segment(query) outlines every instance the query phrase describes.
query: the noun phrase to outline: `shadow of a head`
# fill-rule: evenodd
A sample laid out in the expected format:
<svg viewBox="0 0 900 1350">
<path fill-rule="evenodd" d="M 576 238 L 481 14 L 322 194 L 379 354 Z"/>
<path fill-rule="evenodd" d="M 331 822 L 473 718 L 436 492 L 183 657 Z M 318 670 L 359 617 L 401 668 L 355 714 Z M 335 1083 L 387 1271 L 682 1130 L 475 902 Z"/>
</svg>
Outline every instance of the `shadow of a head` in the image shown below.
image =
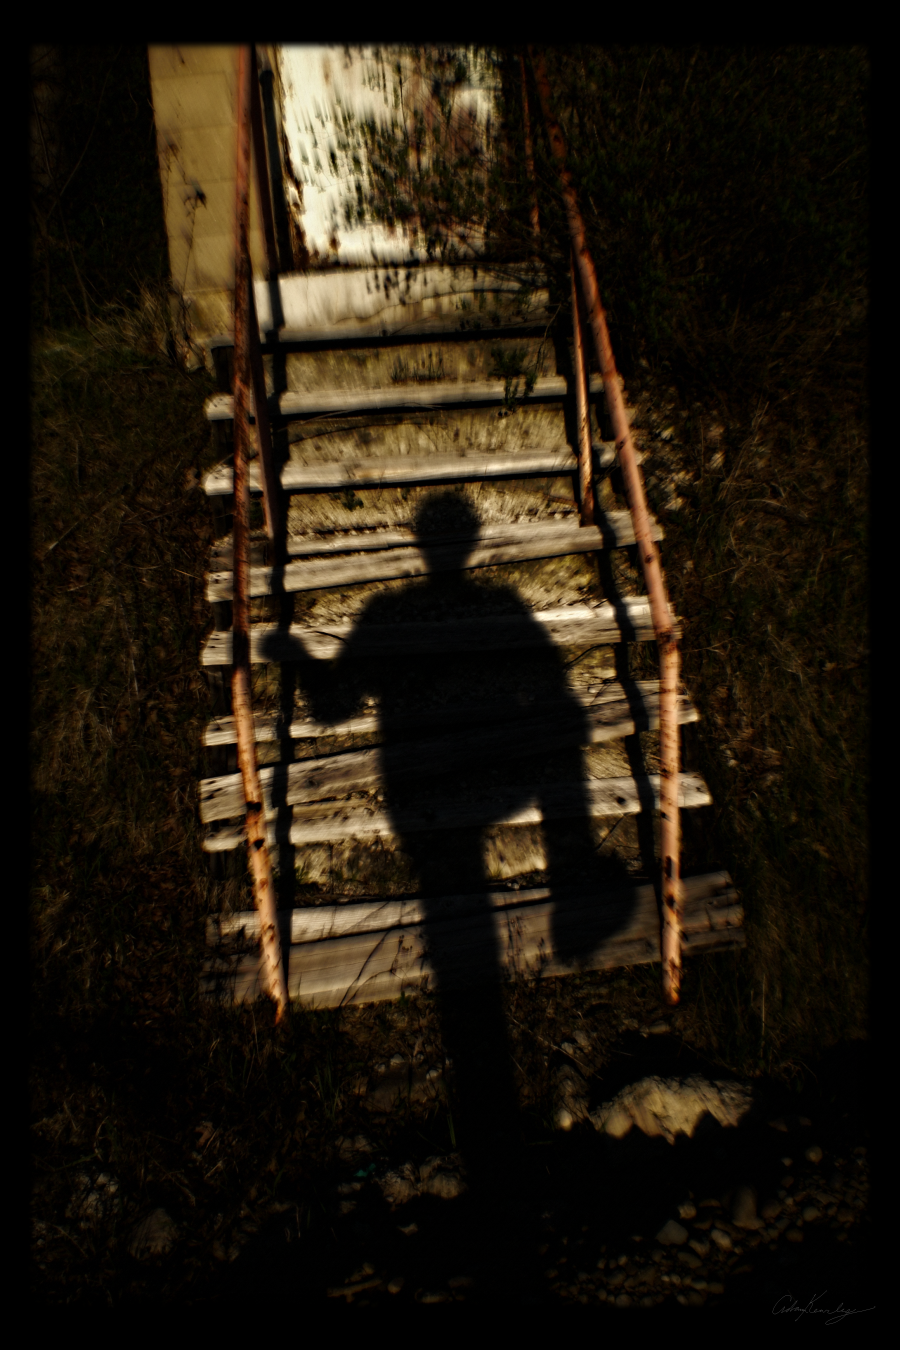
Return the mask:
<svg viewBox="0 0 900 1350">
<path fill-rule="evenodd" d="M 451 489 L 432 492 L 425 497 L 416 511 L 412 523 L 417 536 L 417 543 L 429 567 L 429 573 L 436 578 L 440 573 L 463 567 L 476 545 L 480 530 L 480 522 L 477 514 L 468 499 L 458 491 Z"/>
</svg>

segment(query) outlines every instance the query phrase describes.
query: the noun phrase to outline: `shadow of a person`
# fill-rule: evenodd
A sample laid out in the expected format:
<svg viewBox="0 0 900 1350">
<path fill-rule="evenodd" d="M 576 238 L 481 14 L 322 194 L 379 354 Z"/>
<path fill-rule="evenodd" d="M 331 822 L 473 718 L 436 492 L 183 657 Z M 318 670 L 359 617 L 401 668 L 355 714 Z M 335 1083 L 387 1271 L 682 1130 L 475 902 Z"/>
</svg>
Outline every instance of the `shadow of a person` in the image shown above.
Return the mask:
<svg viewBox="0 0 900 1350">
<path fill-rule="evenodd" d="M 466 1164 L 479 1229 L 493 1251 L 501 1229 L 513 1222 L 522 1188 L 522 1133 L 501 991 L 504 959 L 497 913 L 491 908 L 484 859 L 484 831 L 542 798 L 543 785 L 567 784 L 566 817 L 557 820 L 552 809 L 542 811 L 545 852 L 554 903 L 553 943 L 556 955 L 567 960 L 593 949 L 628 918 L 621 906 L 613 912 L 600 905 L 600 882 L 623 878 L 624 869 L 607 859 L 603 877 L 592 832 L 581 747 L 587 743 L 585 710 L 569 690 L 562 656 L 513 589 L 497 584 L 478 584 L 462 569 L 478 538 L 479 519 L 464 496 L 451 489 L 428 494 L 415 517 L 417 540 L 429 569 L 424 578 L 376 595 L 366 606 L 336 662 L 313 661 L 296 642 L 296 677 L 317 720 L 330 724 L 354 715 L 367 695 L 379 700 L 384 801 L 419 884 L 426 914 L 425 939 L 434 975 L 445 1054 L 452 1063 L 453 1120 L 457 1143 Z M 415 624 L 495 615 L 522 625 L 521 635 L 504 650 L 436 651 L 432 641 L 418 639 Z M 439 726 L 441 704 L 473 707 L 462 769 L 433 752 L 431 759 L 415 759 L 410 709 L 428 705 Z M 469 820 L 464 828 L 422 830 L 423 808 L 432 803 L 437 813 L 450 800 L 465 801 Z M 528 756 L 522 745 L 546 719 L 564 730 L 558 750 Z M 438 899 L 465 894 L 477 910 L 463 923 L 442 922 Z M 413 625 L 401 658 L 390 653 L 378 641 L 381 629 Z M 478 740 L 478 704 L 493 710 Z M 596 911 L 585 915 L 584 897 L 597 894 Z M 567 905 L 567 889 L 582 900 L 572 911 Z M 529 709 L 531 699 L 539 701 L 539 716 Z"/>
</svg>

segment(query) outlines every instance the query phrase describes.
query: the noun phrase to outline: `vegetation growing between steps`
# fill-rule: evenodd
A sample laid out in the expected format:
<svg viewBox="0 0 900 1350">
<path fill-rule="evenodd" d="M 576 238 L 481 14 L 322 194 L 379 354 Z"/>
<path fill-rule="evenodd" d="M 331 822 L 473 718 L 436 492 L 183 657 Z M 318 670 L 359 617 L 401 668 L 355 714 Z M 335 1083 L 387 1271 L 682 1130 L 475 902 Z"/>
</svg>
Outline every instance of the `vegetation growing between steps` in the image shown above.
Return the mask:
<svg viewBox="0 0 900 1350">
<path fill-rule="evenodd" d="M 31 1102 L 35 1167 L 35 1288 L 44 1303 L 141 1298 L 190 1300 L 255 1225 L 272 1223 L 326 1241 L 339 1136 L 372 1129 L 355 1091 L 359 1076 L 395 1053 L 441 1062 L 434 1004 L 426 997 L 356 1012 L 298 1015 L 283 1039 L 272 1037 L 268 1009 L 202 1007 L 196 995 L 208 913 L 246 904 L 246 877 L 212 881 L 196 815 L 201 730 L 209 711 L 198 655 L 210 624 L 202 580 L 213 529 L 208 505 L 192 485 L 215 458 L 201 407 L 212 386 L 204 371 L 186 375 L 165 353 L 175 347 L 161 273 L 165 251 L 144 52 L 71 48 L 60 166 L 68 239 L 42 253 L 36 226 L 32 347 Z M 667 527 L 663 555 L 675 607 L 685 620 L 684 681 L 704 720 L 689 748 L 717 803 L 698 826 L 685 814 L 687 864 L 728 867 L 743 896 L 750 948 L 688 964 L 678 1033 L 722 1073 L 763 1073 L 800 1086 L 825 1045 L 865 1034 L 867 989 L 867 402 L 866 398 L 865 57 L 849 49 L 739 52 L 569 49 L 547 52 L 619 359 L 636 416 L 651 504 Z M 548 1142 L 554 1113 L 552 1051 L 594 1007 L 598 1064 L 608 1063 L 622 1026 L 650 1023 L 660 1011 L 657 967 L 509 989 L 505 996 L 518 1082 L 534 1142 Z M 378 1126 L 380 1149 L 400 1163 L 413 1148 L 454 1149 L 452 1113 L 438 1103 L 405 1106 Z M 528 184 L 519 170 L 495 175 L 489 231 L 513 258 L 526 256 Z M 126 1252 L 130 1225 L 153 1206 L 165 1206 L 183 1233 L 172 1257 L 140 1268 Z M 545 259 L 565 286 L 563 235 L 548 156 L 537 135 Z M 68 1208 L 80 1174 L 115 1176 L 123 1199 L 89 1221 Z M 441 172 L 440 220 L 477 216 L 476 202 L 454 200 L 451 160 Z M 521 125 L 514 65 L 504 79 L 508 125 Z M 648 644 L 631 652 L 633 674 L 652 678 L 655 653 Z M 123 142 L 133 93 L 142 158 Z M 619 580 L 636 580 L 633 558 L 613 556 Z"/>
</svg>

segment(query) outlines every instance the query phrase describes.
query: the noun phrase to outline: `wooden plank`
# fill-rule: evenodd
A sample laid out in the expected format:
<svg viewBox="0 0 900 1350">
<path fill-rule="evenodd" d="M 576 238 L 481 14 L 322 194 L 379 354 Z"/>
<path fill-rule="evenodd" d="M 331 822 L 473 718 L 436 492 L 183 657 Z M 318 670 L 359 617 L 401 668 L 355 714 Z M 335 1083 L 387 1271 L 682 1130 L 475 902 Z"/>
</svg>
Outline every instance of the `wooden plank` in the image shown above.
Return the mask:
<svg viewBox="0 0 900 1350">
<path fill-rule="evenodd" d="M 435 572 L 468 570 L 633 545 L 635 541 L 630 512 L 611 512 L 602 517 L 595 526 L 542 531 L 538 526 L 529 537 L 505 542 L 471 540 L 472 552 L 464 556 L 459 545 L 429 546 L 427 558 L 420 547 L 387 549 L 380 554 L 290 564 L 278 568 L 256 567 L 250 570 L 250 596 L 323 589 L 428 575 Z M 207 577 L 206 599 L 212 602 L 231 600 L 233 596 L 232 571 L 217 571 Z M 657 524 L 653 532 L 657 539 L 663 536 Z"/>
<path fill-rule="evenodd" d="M 282 717 L 256 713 L 254 720 L 256 738 L 260 743 L 301 739 L 316 739 L 353 734 L 371 734 L 380 732 L 380 714 L 374 710 L 333 724 L 318 722 L 311 718 L 296 718 L 287 723 Z M 521 716 L 521 707 L 511 708 L 508 701 L 478 704 L 450 704 L 416 713 L 407 713 L 402 722 L 403 735 L 422 732 L 434 734 L 461 727 L 493 724 Z M 586 712 L 600 714 L 604 705 L 628 700 L 622 685 L 612 680 L 599 691 L 574 688 L 570 694 Z M 204 744 L 211 746 L 235 744 L 234 718 L 221 716 L 210 719 L 204 734 Z M 633 696 L 643 703 L 649 721 L 654 715 L 658 697 L 658 681 L 634 681 Z M 543 716 L 558 709 L 558 703 L 537 700 L 528 707 L 528 712 Z M 686 723 L 699 720 L 699 714 L 686 697 L 680 697 Z"/>
<path fill-rule="evenodd" d="M 473 405 L 502 406 L 508 399 L 507 381 L 503 380 L 485 381 L 435 381 L 396 385 L 390 388 L 364 389 L 337 389 L 318 391 L 286 391 L 279 396 L 277 415 L 287 419 L 336 414 L 345 416 L 367 413 L 439 409 Z M 517 400 L 531 404 L 543 401 L 560 401 L 568 397 L 568 383 L 564 376 L 544 376 L 536 379 L 532 392 L 524 399 L 524 376 L 513 382 L 519 389 Z M 208 421 L 231 421 L 234 415 L 233 396 L 219 393 L 208 398 L 203 406 Z M 599 376 L 591 376 L 589 396 L 595 398 L 603 392 L 603 382 Z"/>
<path fill-rule="evenodd" d="M 550 299 L 545 277 L 516 278 L 482 258 L 473 271 L 473 265 L 379 265 L 314 272 L 282 274 L 277 280 L 280 306 L 285 329 L 305 333 L 323 329 L 335 333 L 367 325 L 374 333 L 397 324 L 425 321 L 442 310 L 456 318 L 489 324 L 495 316 L 502 321 L 502 311 L 515 314 L 523 300 L 540 312 L 549 307 Z M 273 326 L 269 283 L 259 278 L 254 285 L 261 335 L 265 335 Z"/>
<path fill-rule="evenodd" d="M 283 941 L 292 944 L 309 943 L 371 932 L 382 933 L 394 928 L 441 922 L 490 910 L 515 910 L 553 899 L 553 890 L 546 886 L 527 890 L 491 892 L 486 895 L 456 895 L 425 901 L 418 898 L 378 899 L 299 908 L 278 912 Z M 689 921 L 696 926 L 702 922 L 699 905 L 714 904 L 719 912 L 736 904 L 738 899 L 730 876 L 725 870 L 687 879 L 682 883 L 685 912 L 695 917 Z M 210 916 L 207 921 L 207 943 L 213 946 L 228 939 L 255 941 L 259 934 L 259 914 L 252 910 L 219 916 Z M 593 896 L 575 896 L 575 907 L 596 907 L 597 898 Z"/>
<path fill-rule="evenodd" d="M 568 606 L 533 612 L 526 621 L 517 616 L 499 615 L 474 619 L 450 619 L 439 622 L 378 627 L 373 625 L 357 632 L 353 623 L 323 626 L 320 630 L 298 624 L 284 630 L 275 624 L 256 624 L 250 629 L 251 662 L 262 663 L 309 659 L 334 659 L 353 634 L 359 657 L 421 655 L 450 652 L 525 649 L 549 641 L 560 647 L 600 645 L 649 640 L 655 637 L 649 604 L 645 596 L 625 597 L 615 607 L 607 601 L 595 606 Z M 230 630 L 211 633 L 202 649 L 201 660 L 203 666 L 232 665 L 232 640 Z"/>
<path fill-rule="evenodd" d="M 303 943 L 289 947 L 289 996 L 308 1006 L 337 1006 L 393 999 L 426 983 L 438 987 L 432 951 L 439 941 L 443 987 L 460 987 L 480 981 L 534 975 L 561 975 L 659 960 L 659 918 L 654 887 L 645 884 L 607 898 L 567 896 L 553 900 L 496 909 L 485 905 L 480 915 L 470 913 L 430 925 L 420 924 Z M 685 902 L 686 954 L 713 946 L 741 945 L 742 910 L 732 891 L 714 899 Z M 226 977 L 216 976 L 214 963 L 208 966 L 201 985 L 205 993 L 216 993 L 218 985 L 226 997 L 241 1001 L 259 997 L 259 961 L 256 954 L 234 960 Z M 556 948 L 560 933 L 565 944 L 565 955 Z"/>
<path fill-rule="evenodd" d="M 559 451 L 521 450 L 514 453 L 438 454 L 426 456 L 393 456 L 360 460 L 305 464 L 289 461 L 281 470 L 282 490 L 291 493 L 319 493 L 343 491 L 348 488 L 357 490 L 434 485 L 516 478 L 556 478 L 576 473 L 577 462 L 569 449 Z M 203 486 L 207 496 L 229 495 L 233 492 L 232 469 L 227 462 L 205 475 Z M 257 463 L 253 461 L 250 467 L 250 487 L 252 492 L 262 492 L 262 486 Z M 598 451 L 597 460 L 607 466 L 612 464 L 615 453 L 603 444 Z"/>
<path fill-rule="evenodd" d="M 465 766 L 473 755 L 495 754 L 503 758 L 549 754 L 564 746 L 604 743 L 659 726 L 659 687 L 642 698 L 643 715 L 636 716 L 624 694 L 568 718 L 560 712 L 559 705 L 519 710 L 511 733 L 508 715 L 489 728 L 477 727 L 427 740 L 414 740 L 391 751 L 392 780 L 421 776 L 423 763 L 444 773 Z M 320 801 L 364 789 L 374 790 L 383 786 L 382 749 L 372 747 L 280 765 L 266 766 L 259 771 L 267 809 L 271 810 L 272 793 L 277 789 L 285 805 Z M 240 773 L 207 778 L 200 782 L 200 818 L 205 824 L 243 814 L 245 807 Z M 697 721 L 698 714 L 684 695 L 679 699 L 679 725 Z"/>
<path fill-rule="evenodd" d="M 419 537 L 413 529 L 377 529 L 325 534 L 286 536 L 286 551 L 288 556 L 310 558 L 418 546 Z M 428 540 L 432 546 L 467 542 L 473 544 L 510 545 L 541 537 L 579 540 L 581 529 L 574 501 L 571 519 L 535 519 L 506 523 L 481 525 L 477 535 L 444 535 Z M 209 556 L 209 572 L 231 570 L 233 557 L 232 539 L 229 534 L 212 545 Z M 602 522 L 612 530 L 627 529 L 630 521 L 629 512 L 607 512 Z M 257 546 L 261 554 L 265 542 L 260 540 Z M 657 524 L 661 539 L 665 536 L 662 527 Z"/>
<path fill-rule="evenodd" d="M 659 809 L 660 775 L 648 775 L 639 783 L 629 776 L 585 780 L 530 787 L 536 800 L 516 811 L 504 811 L 495 798 L 454 801 L 438 799 L 403 812 L 403 832 L 414 832 L 479 827 L 490 821 L 496 825 L 537 825 L 545 819 L 578 818 L 585 810 L 595 819 Z M 266 810 L 269 846 L 279 843 L 304 844 L 333 842 L 356 838 L 394 838 L 400 831 L 390 811 L 373 803 L 346 800 L 308 803 L 292 809 L 291 825 L 275 820 L 275 810 Z M 690 809 L 711 804 L 711 796 L 700 774 L 680 773 L 678 798 L 680 809 Z M 244 842 L 243 825 L 226 827 L 205 837 L 203 844 L 205 852 L 228 852 Z"/>
<path fill-rule="evenodd" d="M 303 351 L 312 349 L 345 350 L 374 343 L 380 346 L 404 345 L 421 339 L 425 341 L 456 340 L 472 341 L 485 340 L 497 341 L 543 335 L 555 316 L 549 309 L 532 311 L 519 322 L 504 317 L 496 326 L 471 313 L 467 315 L 442 313 L 411 323 L 397 323 L 392 319 L 387 322 L 379 318 L 367 322 L 309 329 L 285 327 L 279 330 L 276 342 L 266 341 L 266 334 L 261 334 L 261 345 L 264 355 L 278 351 Z M 210 337 L 203 343 L 211 350 L 233 348 L 233 334 L 221 333 Z"/>
</svg>

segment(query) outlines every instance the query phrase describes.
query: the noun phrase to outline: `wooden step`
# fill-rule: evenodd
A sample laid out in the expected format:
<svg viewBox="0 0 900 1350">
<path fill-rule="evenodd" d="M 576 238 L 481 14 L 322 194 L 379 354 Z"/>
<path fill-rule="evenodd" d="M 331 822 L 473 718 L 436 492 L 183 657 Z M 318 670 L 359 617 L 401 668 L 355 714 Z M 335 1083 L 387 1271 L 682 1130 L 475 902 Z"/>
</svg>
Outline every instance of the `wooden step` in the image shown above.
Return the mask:
<svg viewBox="0 0 900 1350">
<path fill-rule="evenodd" d="M 604 718 L 615 725 L 623 714 L 637 712 L 641 725 L 638 730 L 652 729 L 654 718 L 658 718 L 659 681 L 635 681 L 627 694 L 620 683 L 611 679 L 600 689 L 571 690 L 571 695 L 591 720 L 591 725 L 599 725 Z M 405 715 L 400 733 L 404 736 L 439 734 L 453 730 L 483 725 L 492 726 L 522 717 L 524 707 L 506 701 L 454 704 Z M 347 735 L 369 735 L 380 733 L 381 723 L 379 712 L 375 709 L 336 723 L 321 723 L 305 716 L 288 721 L 278 715 L 254 714 L 254 735 L 258 743 L 324 738 Z M 210 746 L 236 744 L 235 719 L 229 715 L 210 719 L 204 734 L 204 744 Z M 558 701 L 536 700 L 524 706 L 526 712 L 542 718 L 559 711 Z M 699 714 L 684 694 L 679 699 L 679 718 L 683 723 L 699 721 Z M 616 735 L 632 734 L 626 730 Z"/>
<path fill-rule="evenodd" d="M 419 535 L 411 528 L 376 528 L 306 535 L 288 535 L 285 546 L 288 556 L 308 558 L 379 551 L 385 549 L 418 547 Z M 531 518 L 509 523 L 481 524 L 476 535 L 456 533 L 429 537 L 429 546 L 438 546 L 464 543 L 502 546 L 528 542 L 535 538 L 580 542 L 582 528 L 578 520 L 576 503 L 571 502 L 572 515 L 566 519 Z M 230 533 L 211 545 L 209 556 L 209 572 L 232 570 L 233 542 Z M 632 528 L 630 513 L 613 511 L 603 514 L 599 528 L 618 534 Z M 252 542 L 252 561 L 263 557 L 265 540 Z M 662 527 L 654 521 L 660 539 L 664 538 Z"/>
<path fill-rule="evenodd" d="M 640 884 L 605 894 L 551 893 L 549 889 L 432 901 L 367 902 L 294 911 L 281 917 L 292 938 L 296 928 L 300 940 L 284 945 L 290 997 L 307 1007 L 331 1007 L 393 999 L 424 985 L 437 989 L 434 960 L 438 948 L 444 988 L 538 973 L 544 977 L 660 961 L 660 922 L 654 885 Z M 697 952 L 744 945 L 743 910 L 727 872 L 683 880 L 682 953 L 687 957 Z M 201 985 L 203 994 L 241 1002 L 261 995 L 259 959 L 257 953 L 207 962 Z M 251 936 L 256 923 L 256 914 L 231 916 Z"/>
<path fill-rule="evenodd" d="M 575 474 L 579 468 L 575 456 L 567 449 L 559 451 L 520 450 L 513 453 L 502 453 L 375 457 L 359 460 L 304 464 L 289 461 L 282 467 L 280 475 L 283 490 L 289 493 L 318 493 L 423 486 L 519 478 L 556 478 Z M 207 496 L 231 495 L 233 488 L 233 471 L 230 463 L 224 463 L 207 473 L 202 483 Z M 603 472 L 615 463 L 615 447 L 602 443 L 595 447 L 595 472 Z M 249 466 L 250 491 L 261 493 L 262 487 L 258 463 L 255 459 Z"/>
<path fill-rule="evenodd" d="M 278 336 L 285 341 L 290 333 L 306 340 L 336 342 L 360 337 L 379 338 L 416 324 L 434 332 L 430 325 L 466 325 L 474 336 L 484 327 L 499 332 L 495 324 L 520 317 L 517 301 L 524 291 L 528 302 L 520 318 L 534 322 L 549 314 L 549 294 L 544 277 L 516 278 L 485 265 L 421 265 L 378 266 L 313 273 L 285 273 L 273 281 L 255 280 L 254 291 L 261 340 L 273 329 L 272 290 L 276 290 L 283 323 Z M 233 347 L 233 335 L 213 340 Z"/>
<path fill-rule="evenodd" d="M 383 347 L 412 344 L 418 342 L 428 343 L 488 340 L 492 341 L 543 336 L 554 317 L 549 309 L 534 308 L 518 320 L 505 316 L 496 321 L 471 312 L 438 313 L 431 317 L 411 322 L 377 319 L 361 323 L 309 329 L 282 327 L 273 340 L 261 332 L 261 348 L 263 353 L 321 350 L 336 351 L 374 346 Z M 220 333 L 207 338 L 204 343 L 211 351 L 234 349 L 233 333 Z"/>
<path fill-rule="evenodd" d="M 633 545 L 635 538 L 630 512 L 609 512 L 592 527 L 577 526 L 542 528 L 538 523 L 512 529 L 508 539 L 482 541 L 476 537 L 467 541 L 473 550 L 461 559 L 460 544 L 429 544 L 427 558 L 420 547 L 390 548 L 379 554 L 290 564 L 279 568 L 250 567 L 250 596 L 306 591 L 414 577 L 436 572 L 475 569 Z M 211 602 L 233 599 L 233 576 L 230 570 L 214 572 L 207 577 L 206 599 Z M 662 530 L 654 520 L 650 525 L 655 539 L 662 539 Z"/>
<path fill-rule="evenodd" d="M 367 389 L 337 389 L 317 391 L 286 391 L 278 397 L 278 415 L 283 419 L 306 418 L 337 414 L 349 416 L 367 413 L 381 413 L 479 406 L 503 406 L 510 397 L 510 383 L 502 379 L 485 381 L 439 381 L 398 384 L 389 388 Z M 524 396 L 524 376 L 512 381 L 517 403 L 560 402 L 568 397 L 569 387 L 566 378 L 559 376 L 544 376 L 537 379 L 530 394 Z M 233 421 L 235 403 L 231 394 L 216 394 L 205 400 L 204 409 L 207 421 Z M 595 399 L 603 390 L 602 377 L 591 376 L 589 396 Z"/>
<path fill-rule="evenodd" d="M 335 904 L 307 906 L 280 911 L 278 917 L 281 939 L 288 944 L 315 943 L 359 934 L 384 933 L 395 928 L 439 923 L 494 911 L 509 911 L 553 899 L 554 891 L 549 885 L 530 889 L 489 892 L 484 895 L 453 895 L 424 900 L 417 897 L 383 898 L 358 900 L 342 899 Z M 725 870 L 682 880 L 685 912 L 691 915 L 698 905 L 709 905 L 719 914 L 738 903 L 731 876 Z M 258 941 L 260 926 L 258 911 L 251 910 L 207 917 L 206 944 L 213 947 L 242 942 Z M 614 893 L 606 897 L 606 904 L 622 903 L 623 897 Z M 575 896 L 575 908 L 597 902 Z M 625 888 L 625 905 L 629 888 Z"/>
<path fill-rule="evenodd" d="M 352 636 L 357 657 L 419 655 L 454 652 L 481 652 L 491 650 L 529 649 L 549 641 L 558 647 L 601 645 L 650 640 L 655 637 L 648 597 L 624 597 L 615 606 L 607 601 L 594 606 L 578 605 L 532 612 L 526 620 L 514 615 L 495 615 L 470 619 L 449 619 L 439 622 L 363 627 L 357 631 L 355 623 L 325 624 L 316 628 L 296 624 L 285 630 L 276 624 L 254 624 L 250 631 L 250 663 L 281 662 L 311 658 L 333 660 Z M 228 630 L 211 633 L 202 649 L 201 662 L 204 666 L 232 665 L 232 634 Z"/>
<path fill-rule="evenodd" d="M 443 773 L 464 767 L 472 757 L 495 753 L 504 763 L 513 757 L 549 754 L 562 747 L 604 743 L 659 726 L 659 686 L 639 699 L 640 711 L 633 709 L 619 686 L 620 697 L 611 697 L 591 708 L 567 714 L 558 704 L 519 710 L 511 730 L 510 718 L 490 727 L 477 726 L 392 747 L 391 770 L 392 780 L 421 777 L 423 764 L 429 765 L 429 772 Z M 340 797 L 356 790 L 383 789 L 382 752 L 378 746 L 280 765 L 269 765 L 258 770 L 267 808 L 271 810 L 273 790 L 288 805 Z M 205 824 L 243 814 L 245 806 L 241 774 L 233 773 L 200 781 L 200 818 Z M 679 725 L 697 721 L 698 714 L 685 695 L 680 696 L 678 708 Z"/>
<path fill-rule="evenodd" d="M 647 775 L 640 783 L 628 776 L 549 784 L 531 789 L 541 801 L 510 812 L 503 810 L 492 797 L 453 802 L 441 799 L 403 813 L 403 829 L 405 833 L 483 827 L 486 821 L 498 826 L 538 825 L 545 819 L 578 818 L 586 811 L 592 819 L 635 814 L 645 809 L 659 811 L 660 775 Z M 400 832 L 390 812 L 374 802 L 345 801 L 318 802 L 291 809 L 293 818 L 289 826 L 268 818 L 268 837 L 271 847 L 282 842 L 296 845 L 342 841 L 352 838 L 394 838 Z M 679 774 L 679 806 L 684 810 L 710 805 L 712 798 L 700 774 Z M 243 825 L 234 825 L 209 834 L 202 844 L 206 852 L 230 851 L 244 842 Z"/>
</svg>

